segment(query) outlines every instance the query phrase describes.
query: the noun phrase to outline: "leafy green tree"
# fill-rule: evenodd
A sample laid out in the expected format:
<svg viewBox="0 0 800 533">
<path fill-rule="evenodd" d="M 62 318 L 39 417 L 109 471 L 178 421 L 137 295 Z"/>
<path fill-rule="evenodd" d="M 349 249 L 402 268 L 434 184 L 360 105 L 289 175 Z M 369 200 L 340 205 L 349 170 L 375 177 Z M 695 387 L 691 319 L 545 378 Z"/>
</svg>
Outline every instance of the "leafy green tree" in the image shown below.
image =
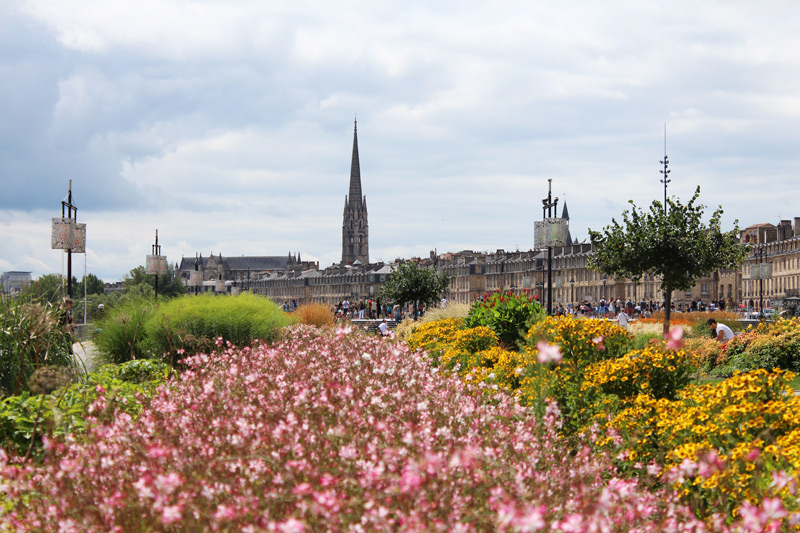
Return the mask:
<svg viewBox="0 0 800 533">
<path fill-rule="evenodd" d="M 86 295 L 104 294 L 105 290 L 103 281 L 95 275 L 91 273 L 88 273 L 85 280 L 86 290 Z M 82 298 L 84 294 L 84 281 L 83 279 L 77 282 L 74 292 L 74 296 Z"/>
<path fill-rule="evenodd" d="M 705 206 L 697 203 L 700 191 L 699 186 L 688 204 L 684 205 L 676 198 L 667 199 L 667 206 L 655 200 L 648 211 L 640 210 L 630 201 L 632 209 L 622 213 L 623 225 L 615 220 L 601 232 L 589 230 L 590 238 L 596 253 L 589 261 L 589 267 L 604 274 L 628 278 L 636 282 L 645 274 L 659 276 L 662 280 L 661 287 L 665 296 L 664 336 L 669 330 L 672 293 L 676 290 L 689 290 L 702 277 L 717 269 L 740 267 L 747 253 L 747 248 L 738 244 L 738 221 L 734 221 L 734 229 L 724 233 L 720 227 L 720 219 L 723 212 L 721 206 L 714 212 L 707 225 L 702 222 Z"/>
<path fill-rule="evenodd" d="M 46 274 L 41 276 L 36 280 L 31 282 L 23 292 L 24 298 L 32 298 L 42 302 L 49 302 L 55 304 L 61 303 L 62 295 L 62 284 L 64 287 L 64 294 L 66 294 L 66 279 L 59 274 Z M 78 294 L 75 289 L 77 285 L 77 281 L 73 276 L 73 296 Z"/>
<path fill-rule="evenodd" d="M 132 291 L 142 295 L 149 293 L 144 287 L 135 288 L 138 286 L 143 285 L 150 287 L 149 294 L 153 295 L 155 287 L 155 276 L 146 274 L 145 267 L 140 265 L 131 270 L 122 281 L 125 293 Z M 175 275 L 174 266 L 169 265 L 167 273 L 158 276 L 158 292 L 159 296 L 171 297 L 187 293 L 186 287 L 180 277 Z"/>
<path fill-rule="evenodd" d="M 437 303 L 449 283 L 449 276 L 432 269 L 419 266 L 415 261 L 405 261 L 395 268 L 387 281 L 380 290 L 379 299 L 386 301 L 391 301 L 402 306 L 408 303 L 413 303 L 415 309 L 414 318 L 416 321 L 416 312 L 420 305 L 428 307 Z"/>
</svg>

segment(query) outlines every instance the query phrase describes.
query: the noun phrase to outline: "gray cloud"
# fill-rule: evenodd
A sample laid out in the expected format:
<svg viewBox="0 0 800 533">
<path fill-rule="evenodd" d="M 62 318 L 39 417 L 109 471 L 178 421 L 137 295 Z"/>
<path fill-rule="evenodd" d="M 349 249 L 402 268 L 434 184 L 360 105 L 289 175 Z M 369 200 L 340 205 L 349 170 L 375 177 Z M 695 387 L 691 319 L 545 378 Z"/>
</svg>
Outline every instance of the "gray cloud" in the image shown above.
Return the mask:
<svg viewBox="0 0 800 533">
<path fill-rule="evenodd" d="M 297 250 L 326 264 L 339 260 L 341 212 L 348 181 L 353 117 L 358 114 L 363 184 L 370 210 L 371 255 L 376 259 L 456 249 L 529 248 L 548 178 L 572 215 L 573 234 L 585 238 L 588 227 L 600 228 L 625 209 L 630 198 L 642 206 L 663 195 L 659 172 L 665 122 L 673 174 L 669 192 L 687 198 L 698 184 L 710 210 L 722 203 L 728 225 L 737 217 L 742 225 L 793 217 L 791 199 L 796 196 L 800 69 L 795 28 L 799 9 L 792 2 L 673 4 L 668 7 L 584 2 L 497 4 L 361 2 L 325 7 L 310 2 L 270 5 L 244 2 L 112 1 L 96 4 L 31 0 L 0 6 L 0 221 L 9 232 L 30 238 L 2 238 L 1 269 L 59 269 L 59 256 L 41 241 L 72 177 L 75 198 L 89 226 L 89 270 L 114 279 L 143 261 L 155 226 L 170 253 L 282 254 Z"/>
</svg>

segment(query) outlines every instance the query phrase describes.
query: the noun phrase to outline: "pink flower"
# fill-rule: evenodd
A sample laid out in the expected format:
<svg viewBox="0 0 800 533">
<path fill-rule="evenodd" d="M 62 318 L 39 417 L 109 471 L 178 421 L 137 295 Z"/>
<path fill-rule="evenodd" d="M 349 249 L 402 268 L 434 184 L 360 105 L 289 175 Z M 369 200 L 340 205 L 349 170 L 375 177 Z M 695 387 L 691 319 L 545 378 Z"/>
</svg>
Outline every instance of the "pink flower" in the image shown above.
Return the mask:
<svg viewBox="0 0 800 533">
<path fill-rule="evenodd" d="M 539 341 L 537 344 L 538 355 L 537 359 L 540 364 L 543 364 L 552 362 L 557 363 L 562 360 L 562 354 L 559 346 L 549 344 L 544 341 Z"/>
<path fill-rule="evenodd" d="M 182 505 L 166 506 L 162 512 L 162 520 L 165 524 L 169 524 L 173 523 L 182 519 L 182 515 L 181 513 L 182 509 Z"/>
<path fill-rule="evenodd" d="M 748 461 L 754 461 L 758 458 L 760 454 L 760 450 L 757 448 L 753 448 L 744 458 Z"/>
<path fill-rule="evenodd" d="M 670 350 L 679 350 L 683 348 L 684 343 L 683 339 L 684 333 L 683 328 L 679 326 L 676 326 L 671 328 L 667 336 L 666 348 Z"/>
<path fill-rule="evenodd" d="M 599 350 L 603 351 L 607 348 L 604 346 L 604 342 L 605 338 L 603 336 L 599 336 L 592 339 L 592 342 L 596 345 Z"/>
</svg>

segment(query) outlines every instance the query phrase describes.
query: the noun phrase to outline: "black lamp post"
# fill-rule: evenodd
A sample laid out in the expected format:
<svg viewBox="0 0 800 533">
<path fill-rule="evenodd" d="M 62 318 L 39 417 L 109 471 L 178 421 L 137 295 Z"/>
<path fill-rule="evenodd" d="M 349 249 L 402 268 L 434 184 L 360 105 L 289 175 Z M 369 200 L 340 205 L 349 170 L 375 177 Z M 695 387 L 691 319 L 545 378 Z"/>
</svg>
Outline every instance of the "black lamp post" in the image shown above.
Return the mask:
<svg viewBox="0 0 800 533">
<path fill-rule="evenodd" d="M 71 180 L 69 180 L 69 188 L 67 198 L 61 202 L 62 206 L 62 219 L 69 219 L 73 224 L 77 224 L 77 207 L 72 203 Z M 67 296 L 72 300 L 72 252 L 74 245 L 74 241 L 71 246 L 67 248 Z"/>
<path fill-rule="evenodd" d="M 552 216 L 553 209 L 557 210 L 558 198 L 553 199 L 551 191 L 552 179 L 548 179 L 548 196 L 542 200 L 543 208 L 543 218 L 551 218 Z M 552 315 L 552 247 L 549 243 L 547 247 L 548 253 L 548 287 L 547 310 L 547 315 Z"/>
<path fill-rule="evenodd" d="M 604 276 L 603 275 L 601 282 L 602 280 L 603 288 L 603 292 L 601 297 L 604 299 L 606 298 L 606 291 L 605 286 L 606 288 L 607 278 Z"/>
<path fill-rule="evenodd" d="M 569 282 L 571 286 L 571 293 L 570 304 L 573 309 L 574 309 L 574 284 L 575 282 L 574 277 L 571 277 L 569 281 Z"/>
</svg>

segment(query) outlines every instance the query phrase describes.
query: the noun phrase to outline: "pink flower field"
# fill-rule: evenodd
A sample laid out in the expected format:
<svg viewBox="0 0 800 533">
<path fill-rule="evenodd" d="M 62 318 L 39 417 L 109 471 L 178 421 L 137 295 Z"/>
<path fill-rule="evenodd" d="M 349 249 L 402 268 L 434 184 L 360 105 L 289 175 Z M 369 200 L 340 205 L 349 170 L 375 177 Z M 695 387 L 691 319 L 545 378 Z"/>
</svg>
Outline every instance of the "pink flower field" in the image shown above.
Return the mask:
<svg viewBox="0 0 800 533">
<path fill-rule="evenodd" d="M 163 387 L 137 420 L 119 413 L 111 423 L 94 425 L 86 438 L 59 444 L 49 440 L 45 462 L 17 464 L 0 450 L 0 529 L 60 531 L 397 531 L 722 531 L 720 522 L 711 526 L 700 521 L 668 491 L 617 477 L 611 459 L 584 450 L 574 453 L 556 436 L 560 415 L 553 406 L 540 422 L 503 395 L 469 388 L 454 376 L 444 375 L 402 344 L 343 330 L 325 332 L 306 326 L 289 328 L 281 342 L 187 359 L 188 368 Z M 102 418 L 104 395 L 91 408 Z"/>
</svg>

